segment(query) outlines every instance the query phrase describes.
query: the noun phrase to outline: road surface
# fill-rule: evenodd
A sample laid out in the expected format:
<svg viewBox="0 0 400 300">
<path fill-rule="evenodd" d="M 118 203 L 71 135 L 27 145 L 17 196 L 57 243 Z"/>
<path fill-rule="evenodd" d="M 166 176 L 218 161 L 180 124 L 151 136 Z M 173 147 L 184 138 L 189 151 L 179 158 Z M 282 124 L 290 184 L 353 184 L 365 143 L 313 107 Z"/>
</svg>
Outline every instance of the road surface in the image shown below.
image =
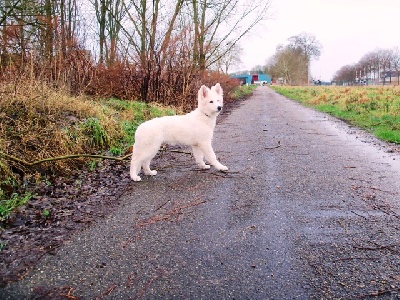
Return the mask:
<svg viewBox="0 0 400 300">
<path fill-rule="evenodd" d="M 229 172 L 223 173 L 213 170 L 198 170 L 191 156 L 183 151 L 173 152 L 155 162 L 158 175 L 154 177 L 144 177 L 142 182 L 132 182 L 125 192 L 118 208 L 85 231 L 77 234 L 54 255 L 46 255 L 25 279 L 0 290 L 0 299 L 24 299 L 40 295 L 60 299 L 74 296 L 78 299 L 348 299 L 360 298 L 398 299 L 400 293 L 400 156 L 390 151 L 390 147 L 331 117 L 301 106 L 277 94 L 267 87 L 259 87 L 252 96 L 230 114 L 225 116 L 217 126 L 214 139 L 214 148 L 221 162 L 229 167 Z"/>
</svg>

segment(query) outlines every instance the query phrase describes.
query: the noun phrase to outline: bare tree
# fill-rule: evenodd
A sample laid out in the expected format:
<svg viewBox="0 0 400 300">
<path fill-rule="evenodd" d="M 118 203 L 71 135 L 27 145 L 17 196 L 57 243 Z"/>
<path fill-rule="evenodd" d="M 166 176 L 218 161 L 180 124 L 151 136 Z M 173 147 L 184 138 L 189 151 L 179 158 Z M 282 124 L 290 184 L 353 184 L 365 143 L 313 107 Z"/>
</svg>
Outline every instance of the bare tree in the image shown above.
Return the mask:
<svg viewBox="0 0 400 300">
<path fill-rule="evenodd" d="M 62 50 L 65 55 L 68 48 L 72 48 L 75 42 L 74 39 L 76 39 L 78 35 L 77 31 L 78 29 L 78 8 L 76 0 L 62 0 L 60 7 L 61 20 L 61 30 Z"/>
<path fill-rule="evenodd" d="M 46 43 L 40 38 L 40 34 L 41 23 L 39 23 L 39 18 L 43 15 L 39 12 L 43 9 L 43 5 L 38 6 L 35 0 L 0 0 L 0 25 L 1 45 L 0 54 L 1 66 L 5 66 L 10 63 L 15 64 L 22 69 L 27 56 L 28 46 L 32 51 L 33 47 L 39 50 L 39 46 L 42 46 Z"/>
<path fill-rule="evenodd" d="M 93 4 L 94 4 L 95 11 L 98 25 L 99 29 L 99 63 L 102 64 L 105 62 L 106 34 L 107 11 L 109 10 L 110 0 L 94 0 Z"/>
<path fill-rule="evenodd" d="M 218 54 L 219 58 L 215 63 L 216 70 L 228 74 L 231 67 L 235 66 L 239 67 L 242 63 L 241 59 L 240 58 L 243 52 L 243 47 L 242 49 L 238 43 L 234 47 L 230 47 L 230 51 L 227 51 L 221 47 L 218 51 L 224 52 L 226 54 L 222 55 Z"/>
<path fill-rule="evenodd" d="M 253 1 L 247 0 L 191 0 L 191 12 L 194 30 L 193 60 L 198 66 L 200 70 L 204 70 L 216 62 L 223 56 L 231 51 L 239 41 L 253 29 L 257 25 L 268 18 L 268 13 L 270 6 L 270 0 Z"/>
<path fill-rule="evenodd" d="M 304 32 L 303 32 L 298 35 L 289 38 L 290 46 L 294 48 L 300 48 L 305 56 L 307 63 L 307 76 L 308 84 L 310 81 L 310 64 L 312 59 L 318 59 L 321 54 L 322 49 L 322 45 L 320 43 L 316 38 L 314 35 Z"/>
<path fill-rule="evenodd" d="M 142 99 L 146 101 L 152 77 L 159 83 L 157 76 L 159 76 L 170 53 L 168 48 L 172 37 L 174 33 L 174 29 L 178 15 L 180 14 L 184 0 L 177 0 L 171 9 L 170 3 L 164 3 L 160 0 L 155 0 L 150 3 L 146 0 L 142 0 L 138 2 L 133 1 L 129 3 L 123 2 L 123 6 L 128 19 L 129 25 L 122 28 L 129 45 L 133 50 L 133 58 L 138 60 L 141 71 L 141 81 L 142 79 L 141 93 Z"/>
<path fill-rule="evenodd" d="M 294 48 L 289 45 L 285 46 L 279 45 L 275 54 L 275 55 L 270 58 L 267 64 L 266 72 L 270 74 L 275 80 L 280 79 L 286 84 L 293 85 L 304 84 L 307 80 L 307 60 L 304 54 L 300 48 Z"/>
<path fill-rule="evenodd" d="M 99 45 L 99 63 L 102 64 L 104 63 L 108 66 L 112 66 L 116 62 L 118 49 L 120 40 L 120 36 L 123 20 L 126 13 L 126 4 L 124 4 L 123 0 L 91 0 L 95 11 L 98 29 Z"/>
<path fill-rule="evenodd" d="M 393 49 L 391 61 L 391 64 L 395 74 L 397 77 L 397 83 L 399 86 L 400 82 L 400 51 L 398 47 L 394 47 Z"/>
<path fill-rule="evenodd" d="M 107 27 L 108 37 L 109 41 L 106 44 L 106 60 L 108 66 L 112 65 L 116 62 L 117 56 L 117 51 L 122 20 L 125 14 L 121 0 L 115 0 L 110 2 L 107 14 Z"/>
<path fill-rule="evenodd" d="M 383 83 L 384 86 L 386 83 L 386 77 L 389 77 L 389 82 L 391 83 L 392 76 L 391 73 L 391 66 L 392 54 L 392 50 L 390 49 L 381 49 L 383 50 L 378 50 L 379 61 L 380 67 L 382 71 L 380 74 L 383 79 L 382 83 Z"/>
<path fill-rule="evenodd" d="M 355 79 L 356 75 L 355 76 L 356 70 L 356 66 L 354 65 L 346 65 L 342 67 L 335 73 L 333 80 L 334 81 L 338 84 L 341 85 L 352 85 L 355 83 Z"/>
<path fill-rule="evenodd" d="M 376 72 L 379 68 L 379 61 L 376 52 L 369 52 L 362 57 L 359 62 L 360 67 L 364 70 L 364 75 L 367 81 L 367 85 L 370 81 L 375 82 L 376 78 Z M 378 77 L 379 79 L 379 74 Z"/>
</svg>

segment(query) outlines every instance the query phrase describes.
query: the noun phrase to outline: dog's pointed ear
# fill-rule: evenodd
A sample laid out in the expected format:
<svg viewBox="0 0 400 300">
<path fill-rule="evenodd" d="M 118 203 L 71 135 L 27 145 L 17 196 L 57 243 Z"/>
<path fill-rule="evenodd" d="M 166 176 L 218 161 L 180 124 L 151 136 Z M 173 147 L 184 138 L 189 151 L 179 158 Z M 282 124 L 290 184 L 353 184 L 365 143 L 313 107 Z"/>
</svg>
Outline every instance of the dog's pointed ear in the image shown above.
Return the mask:
<svg viewBox="0 0 400 300">
<path fill-rule="evenodd" d="M 217 83 L 216 85 L 211 88 L 217 93 L 217 94 L 222 96 L 223 94 L 223 90 L 220 84 L 221 83 Z"/>
<path fill-rule="evenodd" d="M 203 84 L 199 90 L 199 93 L 198 93 L 201 98 L 203 99 L 207 97 L 208 95 L 209 88 L 204 85 Z"/>
</svg>

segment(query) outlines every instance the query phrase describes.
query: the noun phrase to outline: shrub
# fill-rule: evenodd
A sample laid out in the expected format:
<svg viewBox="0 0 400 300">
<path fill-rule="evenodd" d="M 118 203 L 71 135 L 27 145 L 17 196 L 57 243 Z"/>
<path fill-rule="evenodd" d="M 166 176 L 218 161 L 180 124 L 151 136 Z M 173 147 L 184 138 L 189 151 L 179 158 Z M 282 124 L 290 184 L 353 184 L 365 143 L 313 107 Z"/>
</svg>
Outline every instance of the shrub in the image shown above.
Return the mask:
<svg viewBox="0 0 400 300">
<path fill-rule="evenodd" d="M 103 149 L 109 146 L 110 139 L 107 133 L 104 129 L 100 123 L 99 119 L 98 119 L 94 117 L 89 117 L 91 118 L 86 119 L 82 126 L 84 134 L 87 136 L 89 143 L 90 146 L 94 148 Z"/>
</svg>

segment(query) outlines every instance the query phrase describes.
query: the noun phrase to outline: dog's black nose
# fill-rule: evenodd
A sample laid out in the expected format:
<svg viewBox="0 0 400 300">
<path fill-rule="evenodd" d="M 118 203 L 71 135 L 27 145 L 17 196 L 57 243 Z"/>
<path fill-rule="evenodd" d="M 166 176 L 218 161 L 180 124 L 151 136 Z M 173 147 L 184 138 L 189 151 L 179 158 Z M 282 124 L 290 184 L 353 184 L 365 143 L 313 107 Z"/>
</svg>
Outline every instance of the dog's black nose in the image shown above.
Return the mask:
<svg viewBox="0 0 400 300">
<path fill-rule="evenodd" d="M 222 107 L 220 106 L 217 107 L 218 111 L 221 111 Z"/>
</svg>

